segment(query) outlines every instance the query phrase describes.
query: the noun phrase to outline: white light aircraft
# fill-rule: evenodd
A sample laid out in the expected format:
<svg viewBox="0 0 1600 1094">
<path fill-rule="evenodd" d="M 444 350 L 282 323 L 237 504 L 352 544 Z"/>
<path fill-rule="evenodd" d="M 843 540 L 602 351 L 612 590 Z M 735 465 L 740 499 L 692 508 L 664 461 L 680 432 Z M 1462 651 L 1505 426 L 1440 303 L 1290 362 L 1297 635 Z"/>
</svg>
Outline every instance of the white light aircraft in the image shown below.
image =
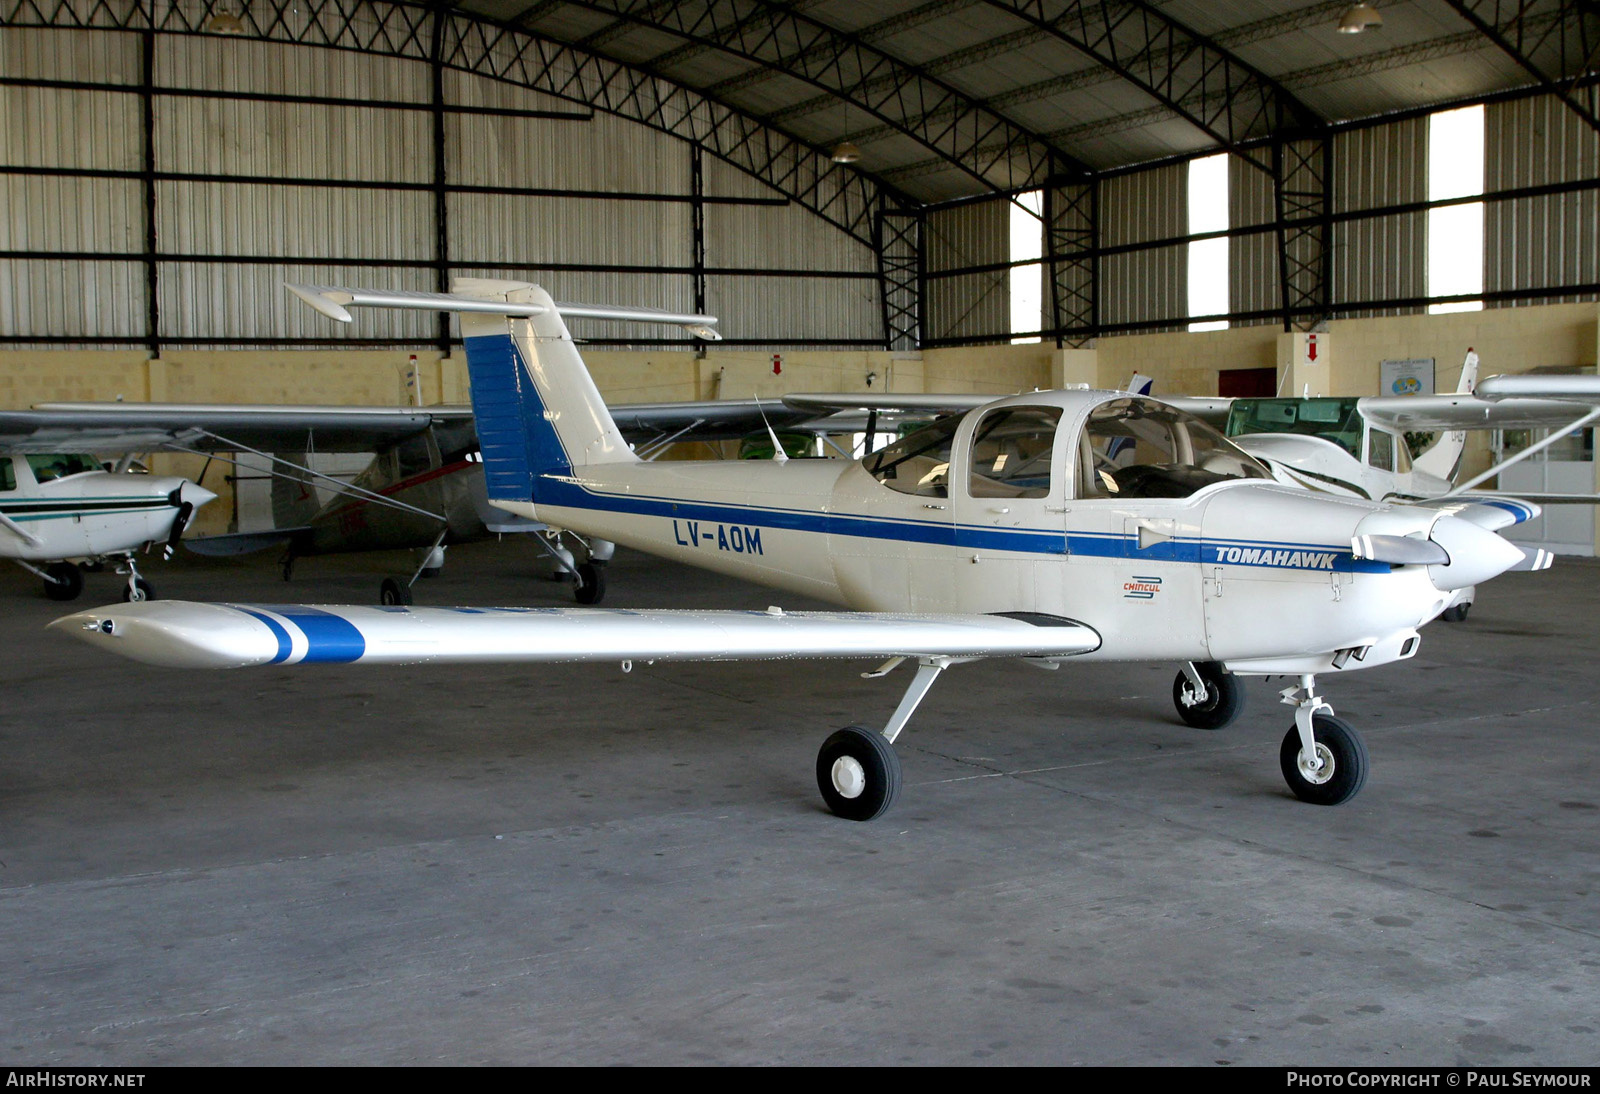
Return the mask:
<svg viewBox="0 0 1600 1094">
<path fill-rule="evenodd" d="M 675 323 L 712 335 L 709 317 L 562 305 L 529 283 L 461 280 L 452 295 L 302 287 L 297 293 L 334 319 L 349 321 L 351 307 L 425 308 L 460 313 L 490 501 L 515 515 L 841 605 L 842 611 L 663 611 L 228 605 L 164 602 L 87 610 L 52 624 L 94 645 L 148 663 L 189 669 L 273 664 L 752 660 L 884 658 L 878 677 L 909 661 L 916 667 L 901 702 L 880 731 L 851 725 L 827 737 L 817 758 L 817 784 L 828 807 L 842 817 L 867 821 L 889 809 L 901 787 L 894 742 L 938 676 L 950 666 L 983 658 L 1018 658 L 1048 669 L 1067 659 L 1178 661 L 1174 705 L 1188 724 L 1218 729 L 1238 715 L 1244 695 L 1236 674 L 1296 677 L 1282 698 L 1295 712 L 1279 753 L 1291 791 L 1307 802 L 1336 805 L 1357 793 L 1368 775 L 1366 747 L 1317 690 L 1317 678 L 1404 660 L 1416 654 L 1419 632 L 1456 590 L 1530 563 L 1522 551 L 1488 528 L 1500 510 L 1461 500 L 1425 507 L 1320 495 L 1274 482 L 1267 468 L 1197 418 L 1155 400 L 1120 392 L 1062 391 L 1015 395 L 936 423 L 862 459 L 645 463 L 628 448 L 587 372 L 562 315 Z"/>
<path fill-rule="evenodd" d="M 93 455 L 64 449 L 49 436 L 38 436 L 25 445 L 8 444 L 0 454 L 0 555 L 42 578 L 45 595 L 63 602 L 77 598 L 84 585 L 83 567 L 111 563 L 126 580 L 123 599 L 138 602 L 154 597 L 154 587 L 138 572 L 135 553 L 159 544 L 169 557 L 193 512 L 216 495 L 183 477 L 149 475 L 124 468 L 109 470 Z"/>
</svg>

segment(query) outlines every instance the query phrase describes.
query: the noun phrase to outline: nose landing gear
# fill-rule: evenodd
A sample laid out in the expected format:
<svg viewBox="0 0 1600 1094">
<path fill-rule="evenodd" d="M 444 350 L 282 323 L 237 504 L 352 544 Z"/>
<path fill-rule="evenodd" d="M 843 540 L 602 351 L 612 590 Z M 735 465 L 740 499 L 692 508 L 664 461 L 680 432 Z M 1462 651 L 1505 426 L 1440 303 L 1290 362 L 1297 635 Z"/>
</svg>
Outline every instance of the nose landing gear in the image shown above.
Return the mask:
<svg viewBox="0 0 1600 1094">
<path fill-rule="evenodd" d="M 1369 764 L 1366 747 L 1359 734 L 1347 723 L 1335 716 L 1331 707 L 1315 693 L 1315 676 L 1301 676 L 1301 685 L 1283 690 L 1282 702 L 1295 707 L 1295 723 L 1284 738 L 1280 751 L 1280 766 L 1289 788 L 1301 800 L 1312 804 L 1338 805 L 1355 796 L 1363 787 L 1367 777 Z"/>
</svg>

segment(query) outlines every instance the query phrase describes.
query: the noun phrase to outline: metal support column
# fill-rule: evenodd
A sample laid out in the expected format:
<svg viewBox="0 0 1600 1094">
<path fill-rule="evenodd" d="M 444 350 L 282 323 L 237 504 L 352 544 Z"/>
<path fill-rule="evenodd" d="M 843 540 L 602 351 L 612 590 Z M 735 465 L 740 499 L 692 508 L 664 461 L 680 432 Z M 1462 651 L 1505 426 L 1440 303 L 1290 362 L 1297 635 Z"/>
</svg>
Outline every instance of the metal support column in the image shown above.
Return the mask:
<svg viewBox="0 0 1600 1094">
<path fill-rule="evenodd" d="M 920 345 L 920 320 L 922 292 L 921 216 L 919 212 L 885 204 L 881 207 L 875 220 L 875 240 L 878 265 L 880 298 L 885 350 L 915 350 Z"/>
<path fill-rule="evenodd" d="M 1044 189 L 1045 246 L 1051 296 L 1051 319 L 1049 326 L 1058 347 L 1082 347 L 1098 335 L 1100 320 L 1098 304 L 1099 264 L 1098 183 L 1058 179 L 1052 179 Z"/>
<path fill-rule="evenodd" d="M 442 4 L 433 8 L 430 54 L 432 141 L 433 162 L 432 181 L 435 233 L 435 291 L 445 293 L 450 291 L 450 260 L 448 210 L 448 180 L 446 146 L 446 119 L 444 81 L 444 40 L 448 17 Z M 437 317 L 436 346 L 443 357 L 450 354 L 450 315 L 441 311 Z"/>
<path fill-rule="evenodd" d="M 159 289 L 158 233 L 154 95 L 155 33 L 149 29 L 140 33 L 141 57 L 141 74 L 140 97 L 142 137 L 141 185 L 144 208 L 144 244 L 145 288 L 147 297 L 146 320 L 147 347 L 154 358 L 159 356 L 161 348 L 161 325 Z"/>
<path fill-rule="evenodd" d="M 1284 331 L 1309 330 L 1330 317 L 1332 296 L 1331 273 L 1331 138 L 1319 137 L 1275 140 L 1272 147 L 1279 267 L 1280 301 Z"/>
</svg>

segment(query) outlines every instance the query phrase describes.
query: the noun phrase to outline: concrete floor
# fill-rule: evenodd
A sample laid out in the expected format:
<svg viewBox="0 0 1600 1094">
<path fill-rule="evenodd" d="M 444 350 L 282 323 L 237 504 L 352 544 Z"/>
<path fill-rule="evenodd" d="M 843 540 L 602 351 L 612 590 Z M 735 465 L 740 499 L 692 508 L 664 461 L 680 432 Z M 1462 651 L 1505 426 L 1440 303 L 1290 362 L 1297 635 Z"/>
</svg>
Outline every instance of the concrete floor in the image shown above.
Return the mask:
<svg viewBox="0 0 1600 1094">
<path fill-rule="evenodd" d="M 11 1064 L 886 1064 L 1585 1065 L 1600 1057 L 1600 743 L 1593 696 L 1600 567 L 1565 561 L 1550 573 L 1509 575 L 1484 588 L 1468 623 L 1430 625 L 1416 660 L 1327 683 L 1334 706 L 1366 734 L 1374 774 L 1357 800 L 1332 810 L 1296 803 L 1278 774 L 1277 747 L 1291 719 L 1270 682 L 1252 681 L 1245 717 L 1220 734 L 1184 728 L 1170 709 L 1174 665 L 1074 666 L 1052 674 L 1009 663 L 959 666 L 940 681 L 899 744 L 908 784 L 894 812 L 867 825 L 826 814 L 813 783 L 814 752 L 833 726 L 886 718 L 904 681 L 864 681 L 846 664 L 433 669 L 286 668 L 194 675 L 117 663 L 41 628 L 63 611 L 13 568 L 0 575 L 6 709 L 0 739 L 0 1051 Z M 310 560 L 286 587 L 269 562 L 232 567 L 191 558 L 149 569 L 165 597 L 325 603 L 374 600 L 373 559 Z M 530 548 L 509 542 L 454 549 L 444 576 L 418 587 L 430 603 L 570 603 L 561 587 L 528 579 Z M 608 606 L 807 606 L 791 598 L 625 553 L 612 568 Z M 90 575 L 84 606 L 115 599 L 114 577 Z"/>
</svg>

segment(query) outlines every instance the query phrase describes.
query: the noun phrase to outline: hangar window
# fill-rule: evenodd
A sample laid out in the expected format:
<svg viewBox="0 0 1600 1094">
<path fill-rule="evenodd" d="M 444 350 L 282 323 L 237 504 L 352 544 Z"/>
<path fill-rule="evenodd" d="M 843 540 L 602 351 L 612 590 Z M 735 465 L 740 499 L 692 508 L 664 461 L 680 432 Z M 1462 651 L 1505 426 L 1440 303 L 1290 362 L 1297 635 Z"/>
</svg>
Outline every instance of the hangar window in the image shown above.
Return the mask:
<svg viewBox="0 0 1600 1094">
<path fill-rule="evenodd" d="M 1479 201 L 1432 208 L 1428 212 L 1428 295 L 1432 297 L 1482 294 L 1484 278 L 1484 204 Z M 1485 108 L 1480 105 L 1432 114 L 1429 119 L 1428 196 L 1434 202 L 1483 194 Z M 1482 299 L 1429 304 L 1429 314 L 1482 310 Z"/>
<path fill-rule="evenodd" d="M 1232 479 L 1269 479 L 1265 468 L 1205 423 L 1189 414 L 1149 399 L 1119 399 L 1101 405 L 1092 412 L 1080 438 L 1077 489 L 1080 498 L 1184 498 L 1212 484 Z"/>
<path fill-rule="evenodd" d="M 884 485 L 901 493 L 933 497 L 947 497 L 950 460 L 954 434 L 962 418 L 953 414 L 913 433 L 863 459 L 862 466 Z"/>
<path fill-rule="evenodd" d="M 1188 309 L 1190 316 L 1219 315 L 1229 312 L 1229 239 L 1223 237 L 1191 241 L 1187 246 Z M 1223 153 L 1189 161 L 1187 175 L 1188 233 L 1226 232 L 1229 227 L 1229 154 Z M 1227 319 L 1190 322 L 1189 331 L 1201 331 L 1227 329 Z"/>
<path fill-rule="evenodd" d="M 1009 277 L 1010 307 L 1010 327 L 1013 332 L 1039 332 L 1044 328 L 1043 305 L 1044 267 L 1042 263 L 1044 236 L 1042 191 L 1036 190 L 1017 194 L 1009 204 L 1010 262 L 1027 264 L 1011 266 Z M 1011 339 L 1012 344 L 1037 343 L 1041 340 L 1037 333 L 1026 333 Z"/>
<path fill-rule="evenodd" d="M 1013 407 L 990 412 L 979 423 L 974 433 L 969 462 L 969 493 L 973 498 L 1042 498 L 1050 495 L 1052 456 L 1061 412 L 1059 408 L 1037 407 Z"/>
</svg>

